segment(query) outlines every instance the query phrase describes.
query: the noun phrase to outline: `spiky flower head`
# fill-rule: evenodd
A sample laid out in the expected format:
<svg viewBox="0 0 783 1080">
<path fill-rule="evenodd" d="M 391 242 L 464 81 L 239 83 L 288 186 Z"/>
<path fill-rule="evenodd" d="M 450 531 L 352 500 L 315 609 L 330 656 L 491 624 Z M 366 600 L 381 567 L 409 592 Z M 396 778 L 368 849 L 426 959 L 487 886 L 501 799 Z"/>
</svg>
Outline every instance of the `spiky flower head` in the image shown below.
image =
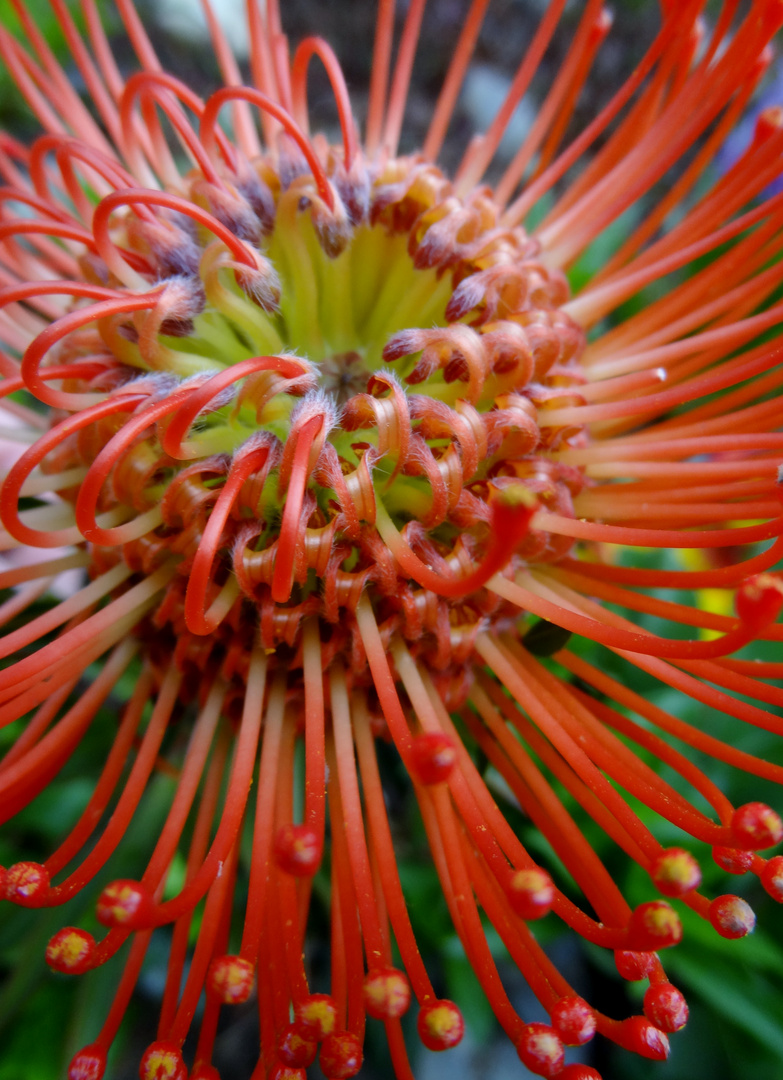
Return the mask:
<svg viewBox="0 0 783 1080">
<path fill-rule="evenodd" d="M 0 30 L 0 54 L 46 132 L 28 148 L 2 137 L 0 341 L 7 474 L 0 496 L 5 566 L 0 722 L 24 721 L 0 768 L 0 810 L 7 821 L 50 784 L 119 695 L 127 696 L 109 754 L 78 822 L 42 864 L 22 855 L 4 874 L 4 899 L 26 907 L 51 907 L 92 889 L 103 934 L 66 926 L 50 940 L 47 962 L 75 975 L 104 963 L 131 940 L 123 974 L 100 1031 L 70 1065 L 70 1079 L 99 1078 L 155 928 L 174 924 L 158 1031 L 141 1060 L 141 1079 L 185 1077 L 184 1042 L 205 991 L 192 1077 L 209 1077 L 219 1011 L 257 997 L 261 1020 L 257 1075 L 300 1080 L 316 1056 L 329 1078 L 359 1072 L 366 1014 L 385 1023 L 395 1074 L 410 1076 L 400 1019 L 415 997 L 419 1038 L 432 1051 L 456 1046 L 465 1031 L 459 1004 L 439 996 L 422 961 L 401 885 L 385 789 L 405 767 L 452 920 L 491 1007 L 529 1070 L 544 1076 L 598 1075 L 590 1067 L 565 1063 L 565 1048 L 601 1035 L 646 1058 L 663 1059 L 688 1010 L 657 954 L 681 940 L 683 903 L 729 939 L 752 930 L 754 914 L 742 897 L 700 893 L 701 866 L 689 846 L 662 846 L 640 805 L 713 849 L 720 867 L 755 874 L 778 900 L 778 860 L 759 855 L 782 840 L 782 819 L 761 800 L 734 807 L 687 751 L 780 783 L 782 769 L 700 729 L 640 693 L 640 673 L 736 720 L 779 734 L 782 663 L 729 657 L 753 642 L 781 640 L 780 345 L 781 197 L 761 195 L 779 170 L 783 131 L 777 112 L 763 113 L 743 158 L 710 188 L 696 185 L 766 69 L 783 6 L 763 0 L 740 18 L 732 2 L 706 23 L 700 0 L 664 5 L 660 29 L 633 74 L 579 136 L 563 142 L 583 81 L 612 21 L 599 2 L 585 0 L 564 62 L 528 134 L 493 188 L 484 183 L 506 127 L 559 25 L 564 0 L 551 0 L 495 121 L 469 145 L 453 180 L 435 164 L 487 4 L 469 5 L 421 153 L 400 157 L 397 146 L 424 3 L 409 4 L 392 71 L 394 4 L 380 3 L 365 137 L 360 138 L 336 54 L 317 36 L 289 50 L 275 2 L 248 6 L 251 80 L 247 85 L 207 4 L 223 86 L 205 100 L 163 70 L 129 0 L 117 3 L 140 69 L 121 78 L 91 1 L 84 0 L 85 38 L 62 1 L 52 5 L 92 104 L 82 105 L 23 5 L 17 5 L 27 44 Z M 591 1006 L 551 963 L 528 924 L 552 913 L 588 941 L 614 951 L 623 977 L 649 980 L 643 1015 L 612 1019 Z M 93 884 L 124 836 L 157 768 L 175 775 L 166 814 L 137 877 Z M 590 243 L 640 200 L 643 210 L 601 272 L 572 297 L 566 272 Z M 646 899 L 632 908 L 578 823 L 586 816 L 650 877 Z M 519 1016 L 502 987 L 482 910 L 551 1018 L 548 1025 Z M 307 73 L 315 58 L 326 67 L 343 137 L 337 146 L 308 129 Z M 539 828 L 584 899 L 526 846 L 492 794 L 498 787 Z M 327 908 L 332 943 L 329 984 L 312 987 L 304 949 L 312 907 Z M 622 658 L 625 676 L 570 645 L 575 634 Z M 643 568 L 638 548 L 671 552 L 668 565 Z M 552 207 L 532 232 L 525 223 L 545 196 Z M 658 589 L 695 591 L 698 603 L 659 597 Z"/>
</svg>

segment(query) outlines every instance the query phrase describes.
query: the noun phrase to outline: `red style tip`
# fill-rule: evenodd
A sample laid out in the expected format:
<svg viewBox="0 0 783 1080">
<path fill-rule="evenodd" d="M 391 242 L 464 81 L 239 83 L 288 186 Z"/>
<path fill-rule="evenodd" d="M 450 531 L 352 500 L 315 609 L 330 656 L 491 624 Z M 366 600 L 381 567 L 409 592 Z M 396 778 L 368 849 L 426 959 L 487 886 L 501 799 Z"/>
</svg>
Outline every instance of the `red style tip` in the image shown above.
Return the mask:
<svg viewBox="0 0 783 1080">
<path fill-rule="evenodd" d="M 448 582 L 439 582 L 435 590 L 442 595 L 454 598 L 467 595 L 480 589 L 497 573 L 505 569 L 514 554 L 528 534 L 533 516 L 539 508 L 539 503 L 533 494 L 521 484 L 514 484 L 507 487 L 496 489 L 496 496 L 491 500 L 490 544 L 482 560 L 471 573 L 462 578 Z"/>
<path fill-rule="evenodd" d="M 311 877 L 317 872 L 322 856 L 322 847 L 318 836 L 312 829 L 305 825 L 285 824 L 278 830 L 275 840 L 274 851 L 277 864 L 285 872 L 296 877 Z"/>
<path fill-rule="evenodd" d="M 556 1032 L 548 1025 L 541 1023 L 531 1023 L 524 1026 L 521 1036 L 516 1045 L 518 1055 L 523 1064 L 534 1074 L 550 1078 L 560 1075 L 564 1064 L 564 1047 Z"/>
<path fill-rule="evenodd" d="M 255 968 L 251 962 L 239 956 L 225 955 L 213 960 L 208 970 L 206 985 L 207 992 L 215 999 L 226 1005 L 240 1004 L 248 1000 L 253 990 L 255 978 Z"/>
<path fill-rule="evenodd" d="M 95 949 L 95 939 L 89 932 L 73 927 L 65 927 L 56 933 L 50 940 L 47 946 L 45 957 L 47 964 L 54 970 L 62 973 L 75 975 L 82 974 L 90 968 Z"/>
<path fill-rule="evenodd" d="M 457 1005 L 446 999 L 440 999 L 421 1006 L 417 1020 L 417 1030 L 422 1043 L 429 1049 L 435 1051 L 443 1051 L 458 1045 L 464 1034 L 464 1022 L 462 1014 Z"/>
<path fill-rule="evenodd" d="M 644 1016 L 635 1016 L 627 1019 L 621 1023 L 618 1043 L 626 1049 L 648 1059 L 661 1061 L 667 1059 L 670 1051 L 669 1041 L 665 1033 L 654 1026 Z"/>
<path fill-rule="evenodd" d="M 753 862 L 754 856 L 752 851 L 720 846 L 715 846 L 712 850 L 713 859 L 717 865 L 727 872 L 736 875 L 743 875 L 751 869 Z"/>
<path fill-rule="evenodd" d="M 669 897 L 680 897 L 697 888 L 701 882 L 702 876 L 699 864 L 691 853 L 681 848 L 671 848 L 662 852 L 654 861 L 650 870 L 650 876 L 660 892 Z"/>
<path fill-rule="evenodd" d="M 187 1070 L 178 1045 L 168 1041 L 156 1041 L 149 1046 L 142 1057 L 139 1069 L 140 1080 L 187 1080 Z"/>
<path fill-rule="evenodd" d="M 323 1041 L 319 1056 L 319 1064 L 324 1074 L 332 1080 L 343 1080 L 354 1076 L 360 1071 L 363 1061 L 362 1042 L 356 1035 L 347 1031 L 330 1033 Z"/>
<path fill-rule="evenodd" d="M 767 862 L 760 876 L 760 880 L 763 887 L 770 896 L 779 903 L 783 902 L 783 856 L 775 856 Z"/>
<path fill-rule="evenodd" d="M 428 786 L 446 781 L 456 764 L 457 750 L 453 738 L 443 733 L 426 733 L 416 737 L 411 745 L 409 769 L 419 783 Z"/>
<path fill-rule="evenodd" d="M 67 1080 L 101 1080 L 105 1072 L 107 1060 L 107 1052 L 105 1047 L 96 1043 L 85 1047 L 74 1056 L 68 1067 Z"/>
<path fill-rule="evenodd" d="M 775 621 L 783 608 L 783 581 L 774 575 L 766 573 L 747 579 L 738 590 L 735 599 L 736 612 L 742 623 L 752 628 L 765 626 Z"/>
<path fill-rule="evenodd" d="M 507 894 L 510 905 L 516 914 L 527 921 L 540 919 L 550 911 L 555 898 L 555 888 L 550 875 L 540 868 L 530 868 L 516 871 L 512 876 Z"/>
<path fill-rule="evenodd" d="M 406 1013 L 410 1005 L 411 991 L 409 983 L 405 975 L 397 969 L 389 967 L 369 972 L 364 981 L 363 995 L 366 1012 L 372 1017 L 383 1021 L 398 1019 Z"/>
<path fill-rule="evenodd" d="M 601 42 L 611 29 L 614 22 L 614 16 L 612 11 L 608 8 L 603 8 L 596 17 L 591 29 L 590 36 L 593 41 Z"/>
<path fill-rule="evenodd" d="M 304 1068 L 292 1067 L 279 1062 L 274 1066 L 269 1074 L 268 1080 L 307 1080 L 307 1075 Z"/>
<path fill-rule="evenodd" d="M 733 815 L 730 828 L 738 846 L 755 851 L 771 847 L 779 843 L 783 837 L 783 822 L 778 814 L 769 806 L 760 802 L 750 802 L 736 809 Z"/>
<path fill-rule="evenodd" d="M 664 982 L 649 986 L 644 997 L 644 1011 L 646 1016 L 655 1027 L 666 1032 L 675 1032 L 684 1027 L 688 1020 L 689 1012 L 687 1003 L 682 993 L 670 983 Z"/>
<path fill-rule="evenodd" d="M 280 1037 L 277 1046 L 277 1053 L 282 1065 L 295 1069 L 303 1069 L 309 1067 L 315 1060 L 317 1052 L 317 1042 L 307 1038 L 302 1034 L 296 1024 L 292 1023 L 287 1026 Z"/>
<path fill-rule="evenodd" d="M 551 1010 L 550 1016 L 552 1027 L 564 1044 L 571 1046 L 583 1045 L 592 1039 L 596 1030 L 596 1020 L 594 1012 L 587 1002 L 579 996 L 569 996 L 560 999 Z"/>
<path fill-rule="evenodd" d="M 783 127 L 783 109 L 779 106 L 771 106 L 761 111 L 757 118 L 754 133 L 753 140 L 755 144 L 759 145 L 780 132 L 781 127 Z"/>
<path fill-rule="evenodd" d="M 333 1032 L 336 1024 L 337 1010 L 335 1002 L 329 995 L 321 994 L 312 994 L 305 998 L 294 1007 L 295 1022 L 301 1034 L 306 1038 L 316 1041 L 320 1041 Z"/>
<path fill-rule="evenodd" d="M 602 1080 L 601 1074 L 595 1069 L 581 1063 L 573 1063 L 566 1066 L 558 1076 L 558 1080 Z"/>
<path fill-rule="evenodd" d="M 654 952 L 624 950 L 617 950 L 614 954 L 616 967 L 620 976 L 628 981 L 638 981 L 646 978 L 655 965 L 657 957 Z"/>
<path fill-rule="evenodd" d="M 44 904 L 49 888 L 50 881 L 49 874 L 45 867 L 41 864 L 33 862 L 19 862 L 9 867 L 6 871 L 4 893 L 5 899 L 20 906 L 32 908 L 37 908 Z"/>
<path fill-rule="evenodd" d="M 729 939 L 739 939 L 752 932 L 755 926 L 756 919 L 755 914 L 749 904 L 738 896 L 727 894 L 715 898 L 710 905 L 709 912 L 709 920 L 716 931 L 723 937 Z"/>
<path fill-rule="evenodd" d="M 640 905 L 632 913 L 628 928 L 629 943 L 644 951 L 655 951 L 678 944 L 682 937 L 682 926 L 679 917 L 672 907 L 665 901 L 652 901 Z"/>
<path fill-rule="evenodd" d="M 493 532 L 503 537 L 512 550 L 518 546 L 528 533 L 533 516 L 540 507 L 538 499 L 527 487 L 520 483 L 503 488 L 499 488 L 496 496 L 491 503 Z"/>
<path fill-rule="evenodd" d="M 120 879 L 109 884 L 100 894 L 96 907 L 96 913 L 99 923 L 111 928 L 117 926 L 134 930 L 143 928 L 151 923 L 155 906 L 153 898 L 147 887 L 140 882 L 127 879 Z"/>
</svg>

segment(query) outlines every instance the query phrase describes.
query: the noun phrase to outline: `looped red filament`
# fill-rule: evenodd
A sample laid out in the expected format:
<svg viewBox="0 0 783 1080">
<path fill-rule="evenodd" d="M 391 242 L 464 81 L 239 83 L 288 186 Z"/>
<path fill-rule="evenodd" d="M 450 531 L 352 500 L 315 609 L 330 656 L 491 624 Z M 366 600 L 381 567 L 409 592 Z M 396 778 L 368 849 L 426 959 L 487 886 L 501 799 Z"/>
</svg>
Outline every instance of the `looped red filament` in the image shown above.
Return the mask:
<svg viewBox="0 0 783 1080">
<path fill-rule="evenodd" d="M 313 444 L 322 428 L 323 420 L 321 416 L 313 416 L 305 422 L 292 438 L 296 438 L 296 447 L 294 451 L 280 531 L 278 546 L 278 555 L 275 565 L 271 588 L 272 598 L 277 603 L 285 603 L 289 598 L 292 590 L 296 539 L 307 480 L 307 468 Z"/>
<path fill-rule="evenodd" d="M 307 71 L 311 58 L 317 55 L 324 65 L 335 96 L 344 146 L 344 168 L 349 171 L 357 152 L 357 140 L 347 87 L 341 67 L 330 45 L 323 39 L 317 36 L 311 36 L 302 40 L 297 47 L 291 66 L 291 80 L 293 100 L 293 108 L 302 129 L 306 131 L 307 115 Z"/>
<path fill-rule="evenodd" d="M 334 192 L 310 142 L 285 109 L 266 94 L 249 87 L 226 87 L 214 93 L 208 100 L 201 119 L 200 136 L 207 153 L 214 159 L 216 152 L 217 133 L 216 126 L 218 114 L 223 105 L 230 101 L 243 100 L 254 104 L 277 120 L 298 145 L 309 165 L 320 196 L 331 212 L 335 209 Z"/>
<path fill-rule="evenodd" d="M 252 473 L 264 467 L 270 456 L 273 440 L 270 435 L 263 443 L 237 457 L 231 468 L 209 517 L 198 547 L 190 573 L 185 599 L 185 621 L 191 633 L 203 635 L 211 633 L 217 626 L 221 616 L 212 610 L 206 611 L 207 590 L 212 579 L 212 568 L 224 525 L 242 486 Z"/>
<path fill-rule="evenodd" d="M 181 460 L 188 460 L 199 456 L 198 448 L 183 446 L 183 440 L 194 420 L 220 392 L 231 386 L 242 378 L 263 371 L 275 371 L 287 379 L 295 379 L 308 371 L 306 362 L 293 358 L 265 355 L 244 360 L 229 366 L 206 379 L 195 389 L 186 402 L 181 405 L 163 433 L 161 443 L 163 450 L 172 457 Z"/>
<path fill-rule="evenodd" d="M 229 250 L 237 261 L 254 271 L 258 269 L 258 263 L 249 246 L 241 240 L 215 217 L 197 204 L 185 198 L 164 192 L 138 188 L 120 188 L 103 198 L 96 208 L 93 220 L 93 230 L 98 248 L 106 261 L 112 259 L 111 252 L 117 251 L 124 260 L 125 254 L 112 242 L 109 225 L 111 215 L 121 206 L 137 206 L 160 207 L 180 213 L 212 232 Z"/>
<path fill-rule="evenodd" d="M 46 456 L 72 434 L 85 428 L 106 417 L 119 412 L 129 412 L 146 399 L 146 395 L 123 394 L 105 400 L 68 418 L 45 434 L 31 447 L 20 456 L 10 471 L 0 491 L 0 514 L 4 526 L 13 537 L 23 543 L 38 547 L 58 547 L 70 541 L 71 528 L 56 530 L 38 530 L 25 525 L 19 517 L 18 505 L 22 486 L 34 468 L 41 463 Z"/>
<path fill-rule="evenodd" d="M 140 433 L 180 406 L 181 402 L 196 387 L 192 382 L 178 388 L 169 396 L 143 409 L 129 420 L 106 445 L 95 458 L 80 489 L 75 508 L 76 522 L 84 537 L 91 542 L 107 546 L 113 546 L 124 541 L 123 533 L 127 533 L 127 528 L 123 525 L 106 529 L 98 526 L 95 517 L 100 492 L 112 468 Z"/>
<path fill-rule="evenodd" d="M 190 152 L 204 175 L 210 182 L 222 186 L 222 181 L 196 135 L 178 108 L 171 107 L 170 94 L 180 100 L 200 118 L 204 111 L 204 102 L 187 85 L 168 73 L 160 71 L 145 71 L 134 74 L 127 80 L 120 102 L 120 118 L 126 141 L 132 130 L 131 117 L 134 99 L 138 97 L 144 99 L 151 98 L 161 107 Z M 233 148 L 223 132 L 217 132 L 221 152 L 228 160 L 232 160 Z"/>
</svg>

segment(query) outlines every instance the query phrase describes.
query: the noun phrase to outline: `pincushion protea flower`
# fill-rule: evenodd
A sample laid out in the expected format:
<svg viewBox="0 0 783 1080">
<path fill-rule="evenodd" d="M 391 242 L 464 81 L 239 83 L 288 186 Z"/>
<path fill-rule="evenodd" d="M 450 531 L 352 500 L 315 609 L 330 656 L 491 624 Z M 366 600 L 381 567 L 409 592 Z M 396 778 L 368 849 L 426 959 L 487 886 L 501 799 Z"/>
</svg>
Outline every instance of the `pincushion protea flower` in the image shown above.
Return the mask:
<svg viewBox="0 0 783 1080">
<path fill-rule="evenodd" d="M 0 714 L 19 733 L 0 766 L 2 820 L 33 801 L 69 760 L 121 679 L 134 679 L 111 749 L 78 822 L 43 863 L 21 860 L 3 874 L 6 902 L 46 908 L 88 889 L 121 841 L 156 768 L 176 770 L 175 794 L 139 877 L 94 888 L 103 938 L 66 926 L 52 937 L 45 957 L 54 970 L 81 975 L 131 942 L 116 995 L 93 1042 L 71 1061 L 69 1080 L 99 1079 L 155 928 L 174 924 L 158 1031 L 139 1067 L 143 1080 L 184 1078 L 183 1043 L 205 992 L 191 1077 L 208 1080 L 219 1011 L 258 995 L 261 1048 L 254 1077 L 299 1080 L 316 1056 L 328 1078 L 358 1073 L 367 1016 L 384 1022 L 396 1076 L 411 1077 L 400 1020 L 415 997 L 419 1038 L 433 1051 L 455 1046 L 465 1030 L 458 1004 L 438 998 L 418 950 L 398 872 L 376 746 L 389 741 L 410 778 L 453 924 L 497 1018 L 534 1074 L 588 1080 L 596 1070 L 564 1059 L 564 1049 L 600 1034 L 645 1058 L 662 1059 L 688 1011 L 657 953 L 682 937 L 676 905 L 687 905 L 728 939 L 748 933 L 755 915 L 741 897 L 700 893 L 698 841 L 728 873 L 755 873 L 775 900 L 783 898 L 781 856 L 761 856 L 783 838 L 781 818 L 761 800 L 734 807 L 687 751 L 780 783 L 783 771 L 666 711 L 635 689 L 635 671 L 742 722 L 778 734 L 783 663 L 732 657 L 743 645 L 781 639 L 780 383 L 781 196 L 760 196 L 780 169 L 783 126 L 775 110 L 760 116 L 752 145 L 728 173 L 697 197 L 695 186 L 764 73 L 783 6 L 762 0 L 742 19 L 728 2 L 711 25 L 701 23 L 702 0 L 664 4 L 660 30 L 630 78 L 574 142 L 562 144 L 576 100 L 611 21 L 599 2 L 586 1 L 564 62 L 526 139 L 493 189 L 482 185 L 509 119 L 559 24 L 564 0 L 550 2 L 496 119 L 468 148 L 453 181 L 435 165 L 487 4 L 470 4 L 421 154 L 396 153 L 424 3 L 410 3 L 392 69 L 393 3 L 380 3 L 366 131 L 360 142 L 340 68 L 329 44 L 313 36 L 289 51 L 276 3 L 248 7 L 252 84 L 247 86 L 207 6 L 225 85 L 205 101 L 162 69 L 129 0 L 117 3 L 142 70 L 122 79 L 91 0 L 83 0 L 84 38 L 62 0 L 51 1 L 92 104 L 83 106 L 20 1 L 26 45 L 0 30 L 0 54 L 46 132 L 28 148 L 3 135 L 0 318 L 7 474 L 0 497 L 6 600 Z M 613 951 L 622 977 L 649 980 L 643 1015 L 612 1019 L 591 1006 L 554 966 L 527 925 L 551 912 L 588 941 Z M 488 789 L 479 760 L 492 766 L 580 888 L 583 903 L 527 851 Z M 597 236 L 640 199 L 645 209 L 599 276 L 571 298 L 564 272 Z M 331 985 L 311 988 L 302 956 L 316 872 L 330 901 Z M 650 877 L 648 900 L 632 909 L 579 826 L 588 817 Z M 500 981 L 481 909 L 551 1018 L 547 1025 L 518 1016 Z M 343 134 L 340 146 L 308 131 L 307 72 L 313 58 L 326 66 Z M 626 662 L 623 680 L 592 664 L 568 638 L 587 637 Z M 641 568 L 636 548 L 697 552 L 698 564 Z M 642 806 L 678 827 L 683 843 L 662 847 Z M 34 603 L 71 570 L 86 576 L 43 609 Z M 621 319 L 624 302 L 661 281 L 658 297 Z M 523 226 L 532 208 L 554 191 L 550 210 L 531 234 Z M 663 619 L 660 636 L 615 610 Z M 736 595 L 736 612 L 688 598 Z M 185 879 L 172 886 L 170 871 L 181 851 Z M 658 597 L 658 588 L 684 591 L 683 602 Z M 187 964 L 194 914 L 201 924 Z"/>
</svg>

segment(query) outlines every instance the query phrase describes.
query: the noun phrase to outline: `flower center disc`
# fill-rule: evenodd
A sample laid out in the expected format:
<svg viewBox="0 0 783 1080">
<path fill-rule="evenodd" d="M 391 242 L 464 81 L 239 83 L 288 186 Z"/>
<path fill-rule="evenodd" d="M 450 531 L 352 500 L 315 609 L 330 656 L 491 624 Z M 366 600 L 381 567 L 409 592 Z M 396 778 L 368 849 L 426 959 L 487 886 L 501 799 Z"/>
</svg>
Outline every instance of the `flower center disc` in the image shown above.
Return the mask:
<svg viewBox="0 0 783 1080">
<path fill-rule="evenodd" d="M 229 228 L 240 250 L 253 251 L 256 267 L 240 262 L 226 244 L 172 211 L 143 217 L 124 207 L 108 222 L 113 245 L 163 286 L 154 308 L 102 319 L 97 329 L 67 338 L 56 360 L 78 361 L 107 349 L 135 378 L 110 393 L 141 398 L 84 429 L 46 462 L 47 469 L 89 468 L 77 502 L 77 521 L 93 547 L 94 571 L 103 573 L 121 560 L 137 575 L 170 568 L 164 599 L 150 615 L 149 640 L 175 637 L 180 662 L 223 666 L 242 678 L 257 628 L 266 651 L 295 666 L 302 620 L 317 615 L 333 650 L 353 650 L 355 675 L 365 666 L 353 616 L 362 593 L 369 594 L 379 626 L 398 631 L 457 687 L 477 629 L 517 611 L 481 587 L 478 569 L 506 543 L 510 552 L 494 570 L 562 557 L 572 540 L 525 528 L 516 541 L 494 535 L 493 506 L 528 492 L 541 508 L 572 516 L 571 499 L 582 488 L 582 473 L 547 460 L 547 452 L 578 432 L 546 424 L 546 410 L 580 401 L 582 330 L 558 309 L 568 296 L 565 280 L 538 261 L 538 245 L 520 228 L 505 228 L 486 190 L 461 201 L 436 167 L 398 158 L 359 182 L 342 175 L 343 219 L 323 205 L 310 174 L 259 163 L 240 189 L 217 189 L 192 172 L 188 195 Z M 87 273 L 107 280 L 106 268 L 89 264 Z M 105 529 L 94 514 L 125 523 Z"/>
</svg>

